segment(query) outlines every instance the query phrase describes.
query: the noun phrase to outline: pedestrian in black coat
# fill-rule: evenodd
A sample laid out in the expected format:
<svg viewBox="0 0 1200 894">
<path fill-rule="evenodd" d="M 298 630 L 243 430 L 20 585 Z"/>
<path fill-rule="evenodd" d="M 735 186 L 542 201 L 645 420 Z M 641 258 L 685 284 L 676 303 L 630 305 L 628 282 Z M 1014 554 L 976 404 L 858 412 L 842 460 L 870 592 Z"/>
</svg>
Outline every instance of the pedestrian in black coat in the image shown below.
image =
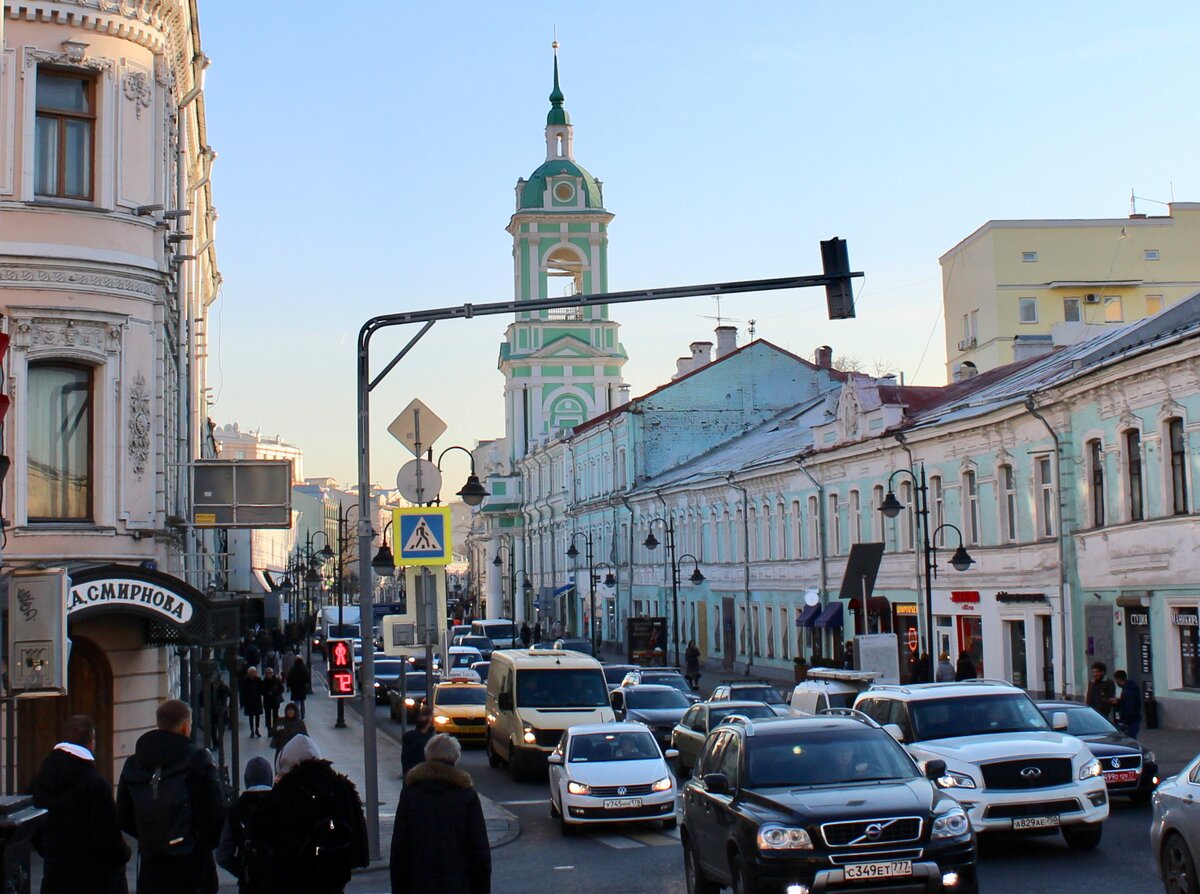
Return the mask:
<svg viewBox="0 0 1200 894">
<path fill-rule="evenodd" d="M 263 687 L 263 681 L 259 676 L 258 667 L 251 666 L 247 670 L 240 683 L 240 695 L 243 711 L 249 719 L 250 737 L 261 737 L 261 720 L 264 708 Z"/>
<path fill-rule="evenodd" d="M 401 738 L 402 753 L 401 751 L 402 775 L 406 776 L 410 770 L 425 760 L 425 750 L 426 746 L 434 734 L 432 723 L 432 710 L 427 707 L 422 707 L 416 717 L 414 728 L 405 732 Z"/>
<path fill-rule="evenodd" d="M 282 704 L 284 695 L 284 683 L 277 675 L 273 667 L 267 667 L 262 683 L 262 694 L 267 726 L 270 731 L 279 720 L 279 709 Z"/>
<path fill-rule="evenodd" d="M 122 830 L 139 839 L 144 831 L 134 810 L 133 786 L 149 784 L 157 768 L 166 771 L 187 765 L 186 782 L 189 801 L 192 847 L 189 854 L 154 858 L 139 855 L 137 894 L 217 894 L 219 883 L 213 856 L 224 822 L 224 804 L 221 783 L 209 753 L 191 741 L 192 725 L 190 708 L 180 700 L 172 699 L 162 703 L 156 713 L 157 728 L 142 735 L 137 741 L 134 753 L 123 766 L 117 793 L 117 816 Z"/>
<path fill-rule="evenodd" d="M 956 666 L 955 673 L 955 680 L 959 681 L 975 679 L 978 677 L 978 672 L 976 667 L 970 656 L 966 651 L 962 651 L 959 655 Z"/>
<path fill-rule="evenodd" d="M 95 747 L 95 726 L 89 717 L 78 715 L 67 718 L 64 724 L 63 739 L 44 760 L 32 784 L 34 804 L 48 811 L 42 825 L 35 834 L 34 845 L 44 862 L 41 894 L 75 894 L 84 890 L 98 894 L 127 894 L 126 865 L 132 853 L 122 836 L 110 785 L 97 768 L 93 752 Z"/>
<path fill-rule="evenodd" d="M 286 682 L 291 701 L 297 705 L 301 719 L 305 719 L 305 703 L 310 681 L 310 671 L 302 658 L 297 656 L 294 660 L 286 676 Z"/>
<path fill-rule="evenodd" d="M 533 634 L 527 622 L 523 622 L 520 629 L 520 639 L 524 648 L 528 649 L 531 644 Z"/>
<path fill-rule="evenodd" d="M 238 879 L 240 894 L 264 894 L 268 891 L 266 874 L 270 867 L 260 867 L 266 871 L 260 872 L 255 865 L 256 856 L 260 851 L 251 839 L 252 833 L 248 831 L 271 792 L 274 779 L 274 773 L 270 762 L 262 756 L 255 756 L 248 761 L 244 773 L 245 789 L 228 812 L 216 853 L 217 864 Z"/>
<path fill-rule="evenodd" d="M 408 772 L 398 805 L 391 847 L 390 866 L 392 894 L 489 894 L 491 877 L 490 846 L 480 800 L 469 774 L 456 768 L 462 749 L 455 739 L 443 733 L 431 738 L 425 749 L 426 760 Z"/>
<path fill-rule="evenodd" d="M 350 868 L 368 865 L 370 857 L 363 806 L 353 782 L 333 769 L 330 762 L 322 759 L 316 743 L 306 735 L 297 735 L 284 748 L 279 757 L 278 781 L 255 819 L 255 826 L 262 830 L 271 850 L 269 894 L 341 894 L 350 877 Z M 328 817 L 348 836 L 347 849 L 334 849 L 345 863 L 340 884 L 319 884 L 315 872 L 306 868 L 305 847 L 313 841 L 315 824 Z"/>
<path fill-rule="evenodd" d="M 297 706 L 289 702 L 284 711 L 284 716 L 271 728 L 272 736 L 270 744 L 275 750 L 275 760 L 277 765 L 283 748 L 296 736 L 302 734 L 307 735 L 306 723 L 300 719 Z"/>
</svg>

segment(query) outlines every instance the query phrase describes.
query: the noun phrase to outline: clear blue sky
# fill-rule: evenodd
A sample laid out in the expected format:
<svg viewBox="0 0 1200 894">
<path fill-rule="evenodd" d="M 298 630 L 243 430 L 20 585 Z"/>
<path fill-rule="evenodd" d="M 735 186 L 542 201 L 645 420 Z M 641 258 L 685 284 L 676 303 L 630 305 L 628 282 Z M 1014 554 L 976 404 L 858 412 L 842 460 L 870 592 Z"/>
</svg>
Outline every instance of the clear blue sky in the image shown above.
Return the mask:
<svg viewBox="0 0 1200 894">
<path fill-rule="evenodd" d="M 213 311 L 210 363 L 217 421 L 280 435 L 305 449 L 305 473 L 355 480 L 355 341 L 360 324 L 377 313 L 512 298 L 511 241 L 504 229 L 514 208 L 514 183 L 542 163 L 553 28 L 558 26 L 563 89 L 575 129 L 576 160 L 604 182 L 610 228 L 610 289 L 819 273 L 818 241 L 836 234 L 848 239 L 852 266 L 866 272 L 854 321 L 829 322 L 821 290 L 743 296 L 723 301 L 723 314 L 737 321 L 757 320 L 758 336 L 807 357 L 821 343 L 869 362 L 881 357 L 922 385 L 945 381 L 938 256 L 990 218 L 1126 216 L 1131 188 L 1150 199 L 1200 200 L 1194 61 L 1200 6 L 1194 3 L 812 3 L 402 4 L 391 2 L 248 4 L 234 0 L 200 0 L 203 46 L 213 61 L 206 87 L 208 134 L 219 155 L 214 174 L 223 293 Z M 502 378 L 495 365 L 505 317 L 440 323 L 374 394 L 373 478 L 389 484 L 407 456 L 384 429 L 411 397 L 420 397 L 451 425 L 438 447 L 503 436 Z M 626 377 L 637 395 L 667 380 L 689 341 L 711 338 L 713 300 L 614 307 L 629 356 Z M 374 341 L 377 365 L 406 338 L 394 329 Z M 465 456 L 451 453 L 446 462 L 450 493 L 462 483 Z M 1163 214 L 1163 206 L 1143 201 L 1137 210 Z"/>
</svg>

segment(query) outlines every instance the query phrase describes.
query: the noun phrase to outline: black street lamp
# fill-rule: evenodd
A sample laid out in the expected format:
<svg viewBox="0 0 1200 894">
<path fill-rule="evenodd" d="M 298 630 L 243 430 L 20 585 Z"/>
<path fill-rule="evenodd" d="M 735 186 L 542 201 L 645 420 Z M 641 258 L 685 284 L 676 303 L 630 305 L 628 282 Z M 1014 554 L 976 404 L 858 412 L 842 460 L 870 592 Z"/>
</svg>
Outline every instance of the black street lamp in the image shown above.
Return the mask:
<svg viewBox="0 0 1200 894">
<path fill-rule="evenodd" d="M 946 528 L 954 530 L 959 536 L 959 545 L 951 557 L 950 564 L 956 571 L 965 572 L 974 564 L 974 560 L 965 549 L 961 530 L 952 524 L 943 523 L 931 532 L 929 526 L 928 489 L 924 465 L 922 463 L 919 476 L 910 469 L 898 469 L 888 478 L 888 490 L 879 510 L 886 518 L 895 519 L 904 508 L 892 490 L 892 482 L 896 475 L 903 473 L 909 476 L 915 484 L 916 510 L 922 532 L 922 541 L 925 569 L 925 603 L 927 646 L 930 664 L 930 681 L 936 677 L 937 653 L 933 613 L 932 582 L 937 570 L 935 541 L 938 533 Z M 863 597 L 863 610 L 866 611 L 866 593 Z"/>
<path fill-rule="evenodd" d="M 492 561 L 492 567 L 501 568 L 503 564 L 502 553 L 507 556 L 508 572 L 508 609 L 503 608 L 505 601 L 503 584 L 501 588 L 501 600 L 502 604 L 501 617 L 507 617 L 515 614 L 514 608 L 516 600 L 514 556 L 513 558 L 512 541 L 510 540 L 507 546 L 502 543 L 497 547 L 497 552 Z"/>
<path fill-rule="evenodd" d="M 643 544 L 647 549 L 653 551 L 658 547 L 659 543 L 653 532 L 653 527 L 656 522 L 662 523 L 665 527 L 667 555 L 671 570 L 672 613 L 672 637 L 676 666 L 680 666 L 680 631 L 678 597 L 680 578 L 680 563 L 685 559 L 692 559 L 695 568 L 689 579 L 694 586 L 703 582 L 705 578 L 698 568 L 698 559 L 690 554 L 685 554 L 676 558 L 676 544 L 673 518 L 667 519 L 656 517 L 649 521 L 650 530 Z"/>
<path fill-rule="evenodd" d="M 470 460 L 470 472 L 467 480 L 463 487 L 456 493 L 466 505 L 474 507 L 480 505 L 489 494 L 487 490 L 481 483 L 476 472 L 475 461 L 473 453 L 465 447 L 454 445 L 446 448 L 440 453 L 436 465 L 440 471 L 442 458 L 449 452 L 453 450 L 458 450 L 467 454 Z"/>
<path fill-rule="evenodd" d="M 590 533 L 576 531 L 572 533 L 569 547 L 565 555 L 573 560 L 577 558 L 579 553 L 575 545 L 576 538 L 580 537 L 584 538 L 586 552 L 585 556 L 589 575 L 589 621 L 590 629 L 588 638 L 592 645 L 593 655 L 598 655 L 599 651 L 596 636 L 595 591 L 595 565 L 593 557 L 593 541 Z M 578 574 L 576 574 L 576 588 L 578 583 Z"/>
<path fill-rule="evenodd" d="M 389 520 L 385 526 L 381 538 L 381 544 L 371 563 L 372 570 L 379 576 L 389 578 L 395 575 L 396 569 L 393 554 L 387 543 L 387 530 L 392 527 L 393 521 Z"/>
</svg>

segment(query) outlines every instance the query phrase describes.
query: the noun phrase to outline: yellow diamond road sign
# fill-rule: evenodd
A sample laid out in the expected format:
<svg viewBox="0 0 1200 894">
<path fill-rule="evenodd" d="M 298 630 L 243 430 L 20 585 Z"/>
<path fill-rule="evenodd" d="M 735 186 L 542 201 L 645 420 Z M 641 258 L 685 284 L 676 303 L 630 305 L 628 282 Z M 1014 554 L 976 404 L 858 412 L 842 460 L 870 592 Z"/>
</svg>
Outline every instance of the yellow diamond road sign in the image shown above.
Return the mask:
<svg viewBox="0 0 1200 894">
<path fill-rule="evenodd" d="M 452 561 L 450 507 L 408 507 L 393 509 L 393 528 L 396 533 L 394 542 L 396 546 L 394 553 L 396 566 L 419 565 L 446 565 Z"/>
</svg>

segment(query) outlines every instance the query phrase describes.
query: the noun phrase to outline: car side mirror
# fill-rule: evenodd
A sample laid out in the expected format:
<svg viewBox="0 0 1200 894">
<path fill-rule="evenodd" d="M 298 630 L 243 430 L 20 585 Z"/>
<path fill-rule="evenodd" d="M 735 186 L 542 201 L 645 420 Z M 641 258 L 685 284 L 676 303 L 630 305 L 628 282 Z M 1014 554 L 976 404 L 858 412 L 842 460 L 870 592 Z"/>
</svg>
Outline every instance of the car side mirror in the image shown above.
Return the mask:
<svg viewBox="0 0 1200 894">
<path fill-rule="evenodd" d="M 1052 728 L 1057 731 L 1066 731 L 1069 727 L 1069 719 L 1066 712 L 1059 711 L 1053 713 L 1051 723 Z"/>
<path fill-rule="evenodd" d="M 728 794 L 730 791 L 730 785 L 728 777 L 722 773 L 707 773 L 702 778 L 702 782 L 706 790 L 715 794 Z"/>
<path fill-rule="evenodd" d="M 895 740 L 901 744 L 904 740 L 904 734 L 902 729 L 898 724 L 890 723 L 883 726 L 883 729 Z"/>
<path fill-rule="evenodd" d="M 553 752 L 547 756 L 546 760 L 547 764 L 556 765 L 563 765 L 563 756 L 557 752 Z"/>
<path fill-rule="evenodd" d="M 925 777 L 930 780 L 935 780 L 944 776 L 946 772 L 946 762 L 937 758 L 926 762 L 924 766 Z"/>
<path fill-rule="evenodd" d="M 507 711 L 512 711 L 514 708 L 513 695 L 509 692 L 501 692 L 498 696 L 498 706 L 500 710 Z"/>
<path fill-rule="evenodd" d="M 664 757 L 668 760 L 676 759 L 679 755 L 679 750 L 672 748 L 667 748 L 664 753 Z"/>
</svg>

